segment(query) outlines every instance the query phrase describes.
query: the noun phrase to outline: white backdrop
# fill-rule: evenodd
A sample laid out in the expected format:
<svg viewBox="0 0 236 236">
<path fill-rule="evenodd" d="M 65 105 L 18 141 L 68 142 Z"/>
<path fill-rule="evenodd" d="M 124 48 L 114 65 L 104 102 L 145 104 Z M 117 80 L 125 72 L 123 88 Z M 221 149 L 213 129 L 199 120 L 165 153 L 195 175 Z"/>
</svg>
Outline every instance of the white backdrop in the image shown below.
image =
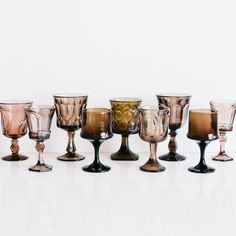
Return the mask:
<svg viewBox="0 0 236 236">
<path fill-rule="evenodd" d="M 236 99 L 235 89 L 236 67 L 236 2 L 232 0 L 201 0 L 197 1 L 181 0 L 86 0 L 43 0 L 39 1 L 27 0 L 0 0 L 0 99 L 21 98 L 32 99 L 36 103 L 53 104 L 52 94 L 60 92 L 80 92 L 89 94 L 88 107 L 110 107 L 109 98 L 116 96 L 130 96 L 141 97 L 144 104 L 156 104 L 156 92 L 186 92 L 192 94 L 191 108 L 208 107 L 209 100 L 213 98 Z M 66 133 L 56 127 L 54 116 L 51 139 L 46 144 L 46 151 L 64 152 L 67 141 Z M 197 145 L 186 138 L 187 125 L 179 131 L 178 139 L 179 151 L 198 151 Z M 147 151 L 149 146 L 134 135 L 130 139 L 132 149 L 138 152 Z M 103 144 L 102 150 L 110 152 L 117 150 L 120 142 L 119 135 Z M 76 140 L 77 147 L 81 152 L 92 151 L 92 147 L 86 140 L 82 140 L 77 131 Z M 33 142 L 26 135 L 20 142 L 22 152 L 35 151 Z M 236 150 L 236 132 L 230 134 L 227 144 L 227 150 Z M 8 152 L 10 140 L 0 134 L 0 151 Z M 217 152 L 220 144 L 216 141 L 209 146 L 208 150 Z M 167 151 L 167 141 L 159 145 L 159 151 Z"/>
</svg>

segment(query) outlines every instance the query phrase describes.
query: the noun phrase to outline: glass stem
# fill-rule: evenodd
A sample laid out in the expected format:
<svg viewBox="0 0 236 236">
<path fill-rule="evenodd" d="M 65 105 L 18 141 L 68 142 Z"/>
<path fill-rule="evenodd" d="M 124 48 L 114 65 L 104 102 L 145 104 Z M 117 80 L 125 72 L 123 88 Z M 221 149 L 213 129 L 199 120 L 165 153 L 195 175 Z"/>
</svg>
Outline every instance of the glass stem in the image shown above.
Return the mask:
<svg viewBox="0 0 236 236">
<path fill-rule="evenodd" d="M 156 150 L 157 152 L 157 143 L 150 143 L 150 152 L 149 161 L 147 162 L 152 163 L 157 163 Z"/>
<path fill-rule="evenodd" d="M 74 141 L 75 132 L 68 132 L 68 143 L 66 151 L 69 153 L 70 153 L 74 154 L 76 150 L 76 147 Z"/>
<path fill-rule="evenodd" d="M 173 154 L 174 155 L 176 154 L 177 146 L 176 137 L 177 133 L 176 130 L 170 130 L 169 135 L 170 135 L 170 139 L 168 147 L 169 148 L 169 152 Z"/>
<path fill-rule="evenodd" d="M 96 140 L 92 141 L 92 142 L 94 149 L 95 152 L 94 161 L 93 163 L 96 164 L 100 164 L 99 154 L 99 150 L 102 143 L 102 142 L 98 140 Z"/>
<path fill-rule="evenodd" d="M 41 165 L 45 164 L 44 163 L 43 156 L 43 152 L 45 148 L 45 146 L 43 142 L 37 142 L 35 147 L 36 147 L 37 152 L 38 150 L 38 163 Z"/>
<path fill-rule="evenodd" d="M 12 153 L 12 155 L 17 156 L 20 149 L 18 144 L 18 140 L 16 139 L 12 139 L 10 149 Z"/>
<path fill-rule="evenodd" d="M 198 143 L 198 144 L 200 148 L 200 160 L 198 166 L 202 169 L 206 168 L 207 166 L 205 160 L 205 150 L 206 148 L 209 143 L 210 142 L 205 141 L 201 141 L 199 142 Z"/>
<path fill-rule="evenodd" d="M 222 131 L 220 131 L 220 138 L 219 136 L 220 144 L 220 155 L 224 155 L 225 153 L 225 143 L 227 139 L 226 134 L 226 132 Z"/>
<path fill-rule="evenodd" d="M 129 144 L 128 135 L 122 135 L 121 145 L 120 150 L 124 151 L 126 151 L 124 150 L 129 151 Z"/>
</svg>

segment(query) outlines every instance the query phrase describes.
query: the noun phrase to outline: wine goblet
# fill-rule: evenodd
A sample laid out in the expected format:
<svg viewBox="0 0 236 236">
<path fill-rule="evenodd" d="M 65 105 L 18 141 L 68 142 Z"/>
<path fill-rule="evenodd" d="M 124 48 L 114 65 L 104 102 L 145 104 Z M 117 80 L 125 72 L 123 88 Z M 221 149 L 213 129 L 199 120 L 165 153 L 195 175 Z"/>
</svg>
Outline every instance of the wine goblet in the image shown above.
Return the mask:
<svg viewBox="0 0 236 236">
<path fill-rule="evenodd" d="M 231 161 L 234 159 L 233 158 L 227 155 L 225 151 L 225 144 L 227 139 L 226 134 L 226 132 L 229 132 L 233 130 L 233 124 L 235 116 L 236 110 L 236 101 L 228 101 L 224 100 L 220 101 L 212 100 L 214 101 L 210 101 L 210 106 L 213 111 L 217 111 L 218 113 L 219 131 L 220 151 L 218 155 L 213 158 L 213 160 L 218 161 Z"/>
<path fill-rule="evenodd" d="M 94 161 L 91 165 L 83 167 L 83 170 L 89 172 L 105 172 L 110 170 L 110 167 L 108 166 L 103 165 L 100 161 L 99 154 L 99 149 L 101 145 L 105 140 L 109 139 L 113 136 L 111 124 L 112 116 L 111 110 L 104 108 L 93 108 L 89 109 L 83 110 L 82 114 L 82 118 L 81 137 L 90 141 L 94 147 L 95 153 Z"/>
<path fill-rule="evenodd" d="M 68 132 L 68 144 L 66 149 L 67 153 L 61 156 L 57 157 L 58 160 L 67 161 L 79 161 L 84 159 L 85 157 L 77 153 L 76 152 L 76 147 L 74 141 L 75 131 L 79 130 L 81 126 L 81 118 L 82 110 L 86 108 L 88 96 L 83 94 L 58 94 L 54 95 L 54 102 L 56 110 L 57 118 L 57 127 L 58 127 Z"/>
<path fill-rule="evenodd" d="M 167 94 L 158 94 L 156 95 L 159 105 L 164 105 L 170 108 L 170 116 L 169 127 L 170 131 L 169 133 L 170 137 L 169 146 L 168 144 L 169 151 L 170 152 L 166 154 L 159 157 L 159 159 L 167 161 L 182 161 L 186 159 L 186 157 L 177 153 L 177 146 L 176 137 L 177 133 L 176 130 L 181 128 L 185 123 L 188 115 L 189 105 L 191 97 L 191 95 L 187 94 L 175 94 L 169 93 L 171 94 L 165 93 Z"/>
<path fill-rule="evenodd" d="M 190 167 L 188 170 L 192 172 L 199 173 L 209 173 L 214 172 L 215 169 L 206 165 L 205 158 L 205 150 L 207 145 L 212 141 L 218 139 L 218 118 L 217 113 L 218 112 L 207 109 L 192 109 L 194 110 L 190 110 L 189 117 L 189 128 L 188 132 L 187 137 L 196 141 L 200 148 L 200 152 L 201 154 L 199 164 L 194 167 Z"/>
<path fill-rule="evenodd" d="M 52 171 L 52 166 L 45 164 L 43 158 L 43 152 L 45 148 L 44 141 L 50 138 L 50 136 L 51 130 L 50 130 L 52 118 L 54 114 L 55 110 L 54 106 L 49 106 L 41 105 L 37 106 L 33 106 L 25 109 L 29 131 L 29 138 L 37 142 L 35 147 L 38 152 L 38 161 L 35 166 L 34 166 L 28 169 L 31 171 L 40 172 Z"/>
<path fill-rule="evenodd" d="M 120 149 L 115 153 L 111 154 L 111 159 L 114 160 L 126 160 L 130 161 L 134 160 L 138 160 L 139 157 L 138 154 L 134 153 L 130 150 L 129 145 L 128 139 L 129 135 L 136 134 L 138 133 L 138 108 L 140 105 L 142 100 L 138 98 L 131 98 L 122 97 L 118 98 L 114 98 L 110 99 L 111 107 L 113 113 L 112 120 L 112 125 L 113 133 L 120 134 L 122 135 L 122 139 Z"/>
<path fill-rule="evenodd" d="M 18 138 L 20 138 L 26 134 L 27 132 L 27 124 L 25 112 L 25 108 L 32 106 L 33 101 L 21 100 L 10 100 L 8 101 L 1 101 L 0 104 L 1 117 L 2 129 L 3 134 L 7 137 L 12 139 L 10 149 L 12 153 L 9 155 L 2 157 L 3 160 L 10 161 L 15 161 L 24 160 L 28 159 L 28 157 L 19 153 L 20 148 L 18 142 Z"/>
<path fill-rule="evenodd" d="M 157 106 L 144 106 L 139 108 L 139 135 L 141 139 L 147 142 L 149 142 L 150 146 L 150 154 L 149 159 L 145 164 L 140 167 L 141 170 L 149 172 L 161 172 L 165 170 L 165 167 L 160 164 L 157 159 L 156 154 L 157 147 L 157 143 L 161 142 L 165 140 L 167 136 L 169 123 L 169 108 L 168 108 L 161 105 L 159 107 Z"/>
</svg>

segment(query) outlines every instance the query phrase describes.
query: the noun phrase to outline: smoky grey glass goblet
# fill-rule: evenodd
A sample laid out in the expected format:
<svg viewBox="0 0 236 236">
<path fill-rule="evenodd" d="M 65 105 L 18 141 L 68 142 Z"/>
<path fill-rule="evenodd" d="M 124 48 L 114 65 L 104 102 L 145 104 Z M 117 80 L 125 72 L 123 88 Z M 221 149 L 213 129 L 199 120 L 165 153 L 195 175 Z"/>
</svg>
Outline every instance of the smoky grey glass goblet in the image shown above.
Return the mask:
<svg viewBox="0 0 236 236">
<path fill-rule="evenodd" d="M 167 93 L 163 94 L 158 94 L 156 95 L 159 105 L 163 105 L 169 107 L 170 111 L 170 116 L 169 127 L 170 131 L 169 133 L 170 137 L 169 146 L 168 144 L 169 151 L 170 152 L 166 154 L 159 157 L 159 159 L 167 161 L 182 161 L 186 159 L 186 157 L 177 153 L 177 146 L 176 137 L 177 133 L 176 130 L 181 128 L 186 122 L 187 119 L 191 95 L 187 94 L 178 94 Z"/>
<path fill-rule="evenodd" d="M 66 149 L 67 153 L 63 155 L 58 157 L 57 159 L 63 161 L 79 161 L 84 159 L 85 157 L 80 154 L 76 153 L 76 146 L 74 141 L 75 131 L 79 130 L 81 127 L 81 120 L 82 110 L 86 108 L 88 95 L 82 94 L 58 94 L 54 95 L 54 102 L 56 110 L 57 118 L 57 127 L 58 127 L 68 132 L 68 144 Z"/>
<path fill-rule="evenodd" d="M 38 152 L 38 161 L 35 166 L 29 168 L 30 171 L 41 172 L 51 171 L 53 167 L 49 165 L 44 163 L 43 156 L 43 152 L 45 148 L 44 141 L 50 138 L 50 136 L 51 130 L 50 130 L 52 118 L 54 114 L 55 110 L 56 109 L 52 106 L 38 105 L 40 106 L 33 106 L 29 108 L 25 109 L 29 131 L 29 138 L 37 142 L 35 147 Z"/>
</svg>

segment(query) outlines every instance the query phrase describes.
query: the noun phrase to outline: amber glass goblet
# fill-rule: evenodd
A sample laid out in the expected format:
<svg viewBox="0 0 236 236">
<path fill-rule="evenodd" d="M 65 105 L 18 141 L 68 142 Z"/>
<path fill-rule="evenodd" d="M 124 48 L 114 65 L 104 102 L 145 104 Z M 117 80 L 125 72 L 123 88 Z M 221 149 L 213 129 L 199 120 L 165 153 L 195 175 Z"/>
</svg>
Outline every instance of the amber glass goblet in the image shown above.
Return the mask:
<svg viewBox="0 0 236 236">
<path fill-rule="evenodd" d="M 195 110 L 190 110 L 189 117 L 189 128 L 188 132 L 187 137 L 196 141 L 200 148 L 201 155 L 199 164 L 194 167 L 189 168 L 188 170 L 192 172 L 199 173 L 209 173 L 214 172 L 215 169 L 206 165 L 205 158 L 205 150 L 207 145 L 212 141 L 217 139 L 218 137 L 218 119 L 217 112 L 206 109 L 193 109 Z"/>
<path fill-rule="evenodd" d="M 218 155 L 213 158 L 213 160 L 218 161 L 229 161 L 233 160 L 233 158 L 227 155 L 225 151 L 225 143 L 227 139 L 226 134 L 226 132 L 232 131 L 233 129 L 233 124 L 235 116 L 236 108 L 236 101 L 227 101 L 221 100 L 223 101 L 210 101 L 210 106 L 213 111 L 217 111 L 218 113 L 219 130 L 220 138 L 219 136 L 220 146 L 220 151 Z"/>
<path fill-rule="evenodd" d="M 1 158 L 4 160 L 9 161 L 15 161 L 24 160 L 28 159 L 28 157 L 20 154 L 19 153 L 20 148 L 18 144 L 18 138 L 22 137 L 23 136 L 27 133 L 27 124 L 25 112 L 25 108 L 27 108 L 31 106 L 33 102 L 32 101 L 20 100 L 15 100 L 9 101 L 11 100 L 7 101 L 1 101 L 0 104 L 1 117 L 2 129 L 3 134 L 7 137 L 12 139 L 10 149 L 12 153 L 13 154 L 11 154 Z"/>
<path fill-rule="evenodd" d="M 161 172 L 165 170 L 165 167 L 160 164 L 157 159 L 156 154 L 157 147 L 157 143 L 164 141 L 166 139 L 168 131 L 169 119 L 169 108 L 168 108 L 161 105 L 159 107 L 157 106 L 144 106 L 139 109 L 139 135 L 141 139 L 145 141 L 150 143 L 150 152 L 149 159 L 145 164 L 140 167 L 141 170 L 149 172 Z"/>
<path fill-rule="evenodd" d="M 128 137 L 130 135 L 138 133 L 138 107 L 139 107 L 141 103 L 141 99 L 137 98 L 128 98 L 122 97 L 120 98 L 114 98 L 110 99 L 111 107 L 113 113 L 112 124 L 113 133 L 120 134 L 122 135 L 122 139 L 120 148 L 117 152 L 112 154 L 111 157 L 112 160 L 125 160 L 129 161 L 138 160 L 139 157 L 138 154 L 132 152 L 129 147 Z"/>
<path fill-rule="evenodd" d="M 68 132 L 68 144 L 66 149 L 67 153 L 57 158 L 58 160 L 67 161 L 79 161 L 84 159 L 85 157 L 77 153 L 76 152 L 76 147 L 74 141 L 75 131 L 77 131 L 81 126 L 81 120 L 82 110 L 86 108 L 88 96 L 83 94 L 56 94 L 58 95 L 54 95 L 54 103 L 56 108 L 57 120 L 57 127 L 58 127 Z"/>
<path fill-rule="evenodd" d="M 186 157 L 177 153 L 177 146 L 176 137 L 177 133 L 176 130 L 181 128 L 185 123 L 187 119 L 191 95 L 187 94 L 175 94 L 169 93 L 171 94 L 158 94 L 156 95 L 159 105 L 164 105 L 170 108 L 170 116 L 169 127 L 170 131 L 169 133 L 170 137 L 169 146 L 168 144 L 169 151 L 170 152 L 166 154 L 159 157 L 159 159 L 167 161 L 182 161 L 186 159 Z"/>
<path fill-rule="evenodd" d="M 83 111 L 82 119 L 81 136 L 83 138 L 89 140 L 92 144 L 94 148 L 95 152 L 94 162 L 91 165 L 83 167 L 83 170 L 89 172 L 105 172 L 110 170 L 110 167 L 108 166 L 103 165 L 100 161 L 99 154 L 99 149 L 101 145 L 105 140 L 109 139 L 113 136 L 111 124 L 112 115 L 111 114 L 111 110 L 104 108 L 90 108 L 92 109 L 87 109 Z"/>
<path fill-rule="evenodd" d="M 50 138 L 50 134 L 51 132 L 50 130 L 52 118 L 54 114 L 55 110 L 56 109 L 52 106 L 38 105 L 40 106 L 34 106 L 25 109 L 29 131 L 29 138 L 37 142 L 35 147 L 38 152 L 38 161 L 35 166 L 34 166 L 28 169 L 31 171 L 40 172 L 52 171 L 52 166 L 45 164 L 43 158 L 43 152 L 45 148 L 44 141 Z"/>
</svg>

